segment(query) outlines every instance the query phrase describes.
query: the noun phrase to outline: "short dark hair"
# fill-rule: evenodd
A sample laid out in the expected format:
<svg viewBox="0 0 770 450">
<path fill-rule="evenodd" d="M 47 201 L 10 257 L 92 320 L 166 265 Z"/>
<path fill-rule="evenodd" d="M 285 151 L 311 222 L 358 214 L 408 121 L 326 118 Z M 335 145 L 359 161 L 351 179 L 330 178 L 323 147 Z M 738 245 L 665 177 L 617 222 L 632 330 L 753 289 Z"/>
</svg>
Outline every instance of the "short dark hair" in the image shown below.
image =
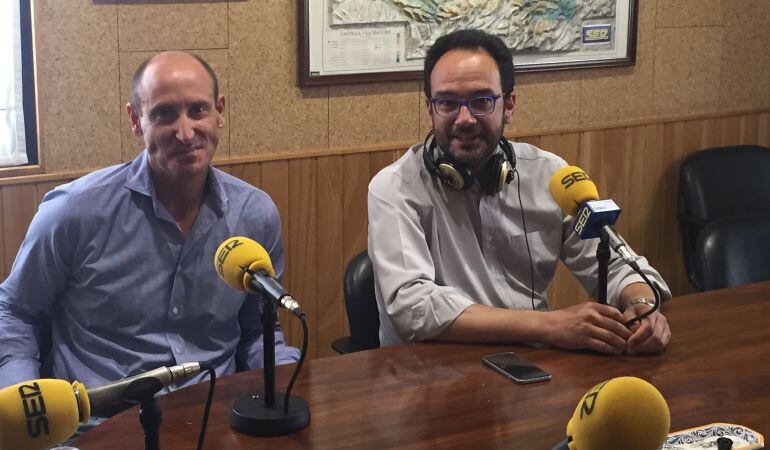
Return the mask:
<svg viewBox="0 0 770 450">
<path fill-rule="evenodd" d="M 145 71 L 149 64 L 158 55 L 153 55 L 141 63 L 134 73 L 131 82 L 131 104 L 134 109 L 141 112 L 141 99 L 138 93 L 138 88 L 142 80 Z M 218 98 L 219 92 L 218 80 L 216 75 L 212 68 L 203 58 L 196 54 L 184 52 L 182 52 L 196 59 L 204 68 L 211 78 L 213 87 L 214 102 L 216 102 Z"/>
<path fill-rule="evenodd" d="M 431 98 L 430 78 L 433 69 L 438 60 L 446 53 L 453 49 L 482 50 L 489 54 L 497 64 L 500 75 L 501 87 L 504 95 L 510 94 L 514 86 L 514 70 L 512 52 L 499 37 L 487 33 L 480 30 L 468 29 L 466 30 L 459 30 L 443 36 L 437 39 L 427 52 L 424 63 L 424 90 L 426 97 Z"/>
</svg>

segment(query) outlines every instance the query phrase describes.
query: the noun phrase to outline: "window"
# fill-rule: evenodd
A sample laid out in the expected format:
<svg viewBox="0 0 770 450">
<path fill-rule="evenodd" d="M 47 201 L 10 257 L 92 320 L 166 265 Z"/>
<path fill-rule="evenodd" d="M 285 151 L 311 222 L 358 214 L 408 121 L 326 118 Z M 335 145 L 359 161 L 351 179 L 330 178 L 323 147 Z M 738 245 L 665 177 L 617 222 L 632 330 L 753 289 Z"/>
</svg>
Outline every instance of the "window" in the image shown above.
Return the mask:
<svg viewBox="0 0 770 450">
<path fill-rule="evenodd" d="M 0 66 L 0 167 L 18 166 L 37 163 L 37 142 L 35 130 L 35 112 L 31 25 L 30 0 L 2 0 L 0 4 L 0 61 L 4 62 Z"/>
</svg>

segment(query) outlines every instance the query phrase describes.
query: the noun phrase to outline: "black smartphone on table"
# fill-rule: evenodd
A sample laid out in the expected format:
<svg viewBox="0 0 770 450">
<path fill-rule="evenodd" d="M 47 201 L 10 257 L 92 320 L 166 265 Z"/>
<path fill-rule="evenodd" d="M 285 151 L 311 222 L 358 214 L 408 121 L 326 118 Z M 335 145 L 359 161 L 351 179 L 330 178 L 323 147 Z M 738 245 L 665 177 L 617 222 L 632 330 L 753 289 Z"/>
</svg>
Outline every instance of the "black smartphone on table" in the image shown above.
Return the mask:
<svg viewBox="0 0 770 450">
<path fill-rule="evenodd" d="M 500 373 L 515 383 L 520 384 L 526 384 L 551 380 L 550 374 L 524 358 L 513 352 L 496 353 L 482 357 L 483 364 L 492 369 Z"/>
</svg>

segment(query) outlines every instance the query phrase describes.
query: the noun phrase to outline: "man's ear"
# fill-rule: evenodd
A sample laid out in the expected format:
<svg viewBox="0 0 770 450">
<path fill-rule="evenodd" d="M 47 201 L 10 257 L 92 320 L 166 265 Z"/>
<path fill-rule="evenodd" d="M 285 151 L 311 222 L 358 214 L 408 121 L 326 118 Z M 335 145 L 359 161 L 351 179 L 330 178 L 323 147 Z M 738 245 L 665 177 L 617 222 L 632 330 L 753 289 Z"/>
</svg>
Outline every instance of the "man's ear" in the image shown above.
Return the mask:
<svg viewBox="0 0 770 450">
<path fill-rule="evenodd" d="M 217 124 L 219 128 L 223 127 L 225 123 L 224 113 L 225 103 L 225 99 L 224 95 L 220 93 L 216 101 L 215 109 L 216 109 L 218 113 Z"/>
<path fill-rule="evenodd" d="M 504 123 L 508 124 L 511 122 L 513 114 L 515 107 L 515 95 L 512 91 L 508 96 L 503 96 L 504 102 Z"/>
<path fill-rule="evenodd" d="M 134 135 L 139 136 L 143 136 L 143 132 L 141 126 L 141 120 L 140 113 L 129 103 L 126 104 L 126 112 L 129 119 L 130 126 Z"/>
</svg>

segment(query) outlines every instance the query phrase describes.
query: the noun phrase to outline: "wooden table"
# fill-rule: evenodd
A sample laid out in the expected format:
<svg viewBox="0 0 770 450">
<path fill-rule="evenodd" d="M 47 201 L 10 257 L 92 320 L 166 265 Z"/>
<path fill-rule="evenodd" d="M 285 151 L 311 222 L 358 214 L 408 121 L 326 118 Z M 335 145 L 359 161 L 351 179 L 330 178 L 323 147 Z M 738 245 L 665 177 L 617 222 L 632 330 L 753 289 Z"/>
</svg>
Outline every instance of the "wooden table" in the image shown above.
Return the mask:
<svg viewBox="0 0 770 450">
<path fill-rule="evenodd" d="M 236 397 L 262 389 L 262 371 L 235 374 L 218 380 L 205 445 L 207 449 L 318 448 L 478 448 L 549 449 L 564 437 L 565 427 L 579 399 L 592 385 L 609 378 L 627 375 L 642 377 L 657 386 L 669 403 L 672 431 L 719 421 L 745 425 L 768 436 L 770 432 L 770 282 L 755 285 L 678 297 L 669 302 L 666 309 L 673 335 L 667 350 L 655 356 L 612 356 L 519 346 L 462 345 L 434 343 L 410 344 L 308 361 L 293 391 L 310 403 L 311 425 L 296 434 L 281 437 L 259 438 L 237 433 L 228 426 L 229 411 Z M 208 386 L 204 383 L 163 396 L 158 402 L 164 413 L 160 439 L 163 449 L 194 449 Z M 81 437 L 75 445 L 81 449 L 143 449 L 143 436 L 135 407 L 110 419 Z M 482 355 L 509 350 L 516 351 L 551 373 L 552 381 L 528 385 L 516 385 L 481 365 Z M 294 365 L 278 368 L 278 390 L 284 390 Z"/>
</svg>

